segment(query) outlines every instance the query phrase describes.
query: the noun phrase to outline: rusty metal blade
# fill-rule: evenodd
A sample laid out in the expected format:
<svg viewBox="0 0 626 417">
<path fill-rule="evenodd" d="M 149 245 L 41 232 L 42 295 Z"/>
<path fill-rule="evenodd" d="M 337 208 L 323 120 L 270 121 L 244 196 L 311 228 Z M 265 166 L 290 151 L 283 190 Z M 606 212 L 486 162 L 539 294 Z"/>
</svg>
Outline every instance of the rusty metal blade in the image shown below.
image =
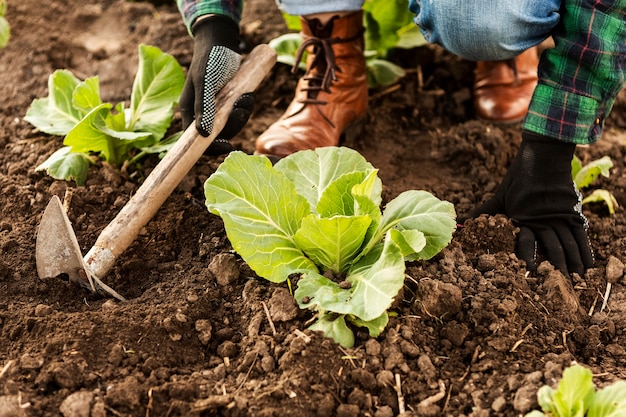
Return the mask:
<svg viewBox="0 0 626 417">
<path fill-rule="evenodd" d="M 41 279 L 54 278 L 62 274 L 67 274 L 72 282 L 77 282 L 83 286 L 91 286 L 89 282 L 85 282 L 81 276 L 80 271 L 84 269 L 84 263 L 80 248 L 70 222 L 59 198 L 55 194 L 48 204 L 43 214 L 38 230 L 36 242 L 36 261 L 38 274 Z"/>
<path fill-rule="evenodd" d="M 94 276 L 85 263 L 76 237 L 70 222 L 59 198 L 55 195 L 50 200 L 42 216 L 36 239 L 36 261 L 38 276 L 42 279 L 55 278 L 63 274 L 67 274 L 71 282 L 76 283 L 89 291 L 107 294 L 121 301 L 126 301 L 122 296 Z"/>
</svg>

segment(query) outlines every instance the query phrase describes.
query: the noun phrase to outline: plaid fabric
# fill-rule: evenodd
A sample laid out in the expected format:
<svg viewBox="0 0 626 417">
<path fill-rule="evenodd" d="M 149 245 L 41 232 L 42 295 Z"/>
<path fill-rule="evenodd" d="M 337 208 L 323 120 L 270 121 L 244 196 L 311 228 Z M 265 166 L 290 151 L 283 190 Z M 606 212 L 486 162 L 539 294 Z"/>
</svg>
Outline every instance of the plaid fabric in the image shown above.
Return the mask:
<svg viewBox="0 0 626 417">
<path fill-rule="evenodd" d="M 240 21 L 243 4 L 243 0 L 176 0 L 179 9 L 183 17 L 183 21 L 191 34 L 191 27 L 198 17 L 208 14 L 220 14 L 228 16 L 234 20 L 238 25 Z"/>
<path fill-rule="evenodd" d="M 585 144 L 594 142 L 600 138 L 605 118 L 609 115 L 618 94 L 626 83 L 626 0 L 563 0 L 561 8 L 561 19 L 553 35 L 555 47 L 543 53 L 539 67 L 539 82 L 521 128 L 546 136 L 570 143 Z"/>
</svg>

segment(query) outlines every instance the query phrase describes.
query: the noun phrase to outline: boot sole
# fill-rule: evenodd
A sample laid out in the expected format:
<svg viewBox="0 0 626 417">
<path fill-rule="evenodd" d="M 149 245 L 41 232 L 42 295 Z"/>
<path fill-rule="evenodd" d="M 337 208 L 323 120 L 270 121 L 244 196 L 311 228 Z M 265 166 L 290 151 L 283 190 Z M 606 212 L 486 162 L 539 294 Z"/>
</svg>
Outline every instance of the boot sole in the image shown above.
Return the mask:
<svg viewBox="0 0 626 417">
<path fill-rule="evenodd" d="M 340 146 L 344 143 L 353 143 L 356 139 L 360 137 L 363 132 L 365 127 L 366 118 L 367 117 L 363 116 L 350 124 L 346 126 L 340 136 L 338 146 Z M 261 155 L 265 156 L 270 160 L 273 165 L 277 163 L 282 157 L 276 155 L 268 154 L 257 154 L 255 150 L 255 155 Z"/>
</svg>

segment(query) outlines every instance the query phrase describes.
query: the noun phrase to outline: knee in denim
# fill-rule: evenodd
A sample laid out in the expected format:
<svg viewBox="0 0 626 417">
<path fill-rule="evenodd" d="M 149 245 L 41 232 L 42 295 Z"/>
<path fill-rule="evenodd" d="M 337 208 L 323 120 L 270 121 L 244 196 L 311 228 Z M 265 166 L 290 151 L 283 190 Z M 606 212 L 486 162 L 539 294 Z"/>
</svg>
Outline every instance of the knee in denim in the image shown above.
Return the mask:
<svg viewBox="0 0 626 417">
<path fill-rule="evenodd" d="M 472 1 L 462 0 L 410 0 L 410 8 L 416 15 L 415 21 L 427 35 L 427 40 L 439 44 L 448 50 L 464 58 L 474 60 L 497 60 L 508 59 L 539 43 L 550 35 L 559 18 L 558 10 L 561 0 L 547 0 L 543 1 L 523 0 L 512 2 L 496 2 L 489 0 L 476 0 Z"/>
</svg>

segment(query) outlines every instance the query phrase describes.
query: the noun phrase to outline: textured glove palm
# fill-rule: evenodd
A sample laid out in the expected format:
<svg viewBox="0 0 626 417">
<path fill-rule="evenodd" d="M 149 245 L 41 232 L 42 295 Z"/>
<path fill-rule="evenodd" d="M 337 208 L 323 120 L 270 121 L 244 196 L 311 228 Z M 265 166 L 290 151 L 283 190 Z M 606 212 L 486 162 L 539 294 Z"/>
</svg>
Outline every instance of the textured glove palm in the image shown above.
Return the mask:
<svg viewBox="0 0 626 417">
<path fill-rule="evenodd" d="M 571 162 L 576 145 L 562 142 L 525 131 L 522 136 L 523 140 L 517 155 L 494 196 L 484 204 L 471 212 L 467 217 L 475 217 L 484 213 L 492 215 L 499 213 L 505 214 L 513 220 L 520 229 L 516 251 L 519 257 L 526 262 L 529 269 L 534 271 L 537 267 L 536 254 L 537 245 L 543 250 L 548 260 L 564 273 L 575 272 L 582 276 L 586 268 L 592 267 L 594 261 L 586 231 L 588 227 L 587 221 L 581 210 L 581 196 L 573 182 L 571 174 Z"/>
<path fill-rule="evenodd" d="M 238 53 L 239 35 L 239 29 L 236 23 L 226 16 L 213 15 L 201 19 L 193 26 L 192 30 L 194 37 L 194 48 L 192 60 L 180 101 L 180 109 L 184 128 L 188 127 L 195 119 L 197 131 L 204 136 L 211 135 L 216 110 L 215 105 L 215 98 L 217 94 L 233 77 L 239 68 L 242 56 Z M 228 119 L 226 125 L 206 152 L 213 155 L 227 153 L 233 149 L 228 140 L 238 133 L 247 121 L 253 109 L 255 101 L 254 96 L 251 92 L 238 99 Z"/>
</svg>

